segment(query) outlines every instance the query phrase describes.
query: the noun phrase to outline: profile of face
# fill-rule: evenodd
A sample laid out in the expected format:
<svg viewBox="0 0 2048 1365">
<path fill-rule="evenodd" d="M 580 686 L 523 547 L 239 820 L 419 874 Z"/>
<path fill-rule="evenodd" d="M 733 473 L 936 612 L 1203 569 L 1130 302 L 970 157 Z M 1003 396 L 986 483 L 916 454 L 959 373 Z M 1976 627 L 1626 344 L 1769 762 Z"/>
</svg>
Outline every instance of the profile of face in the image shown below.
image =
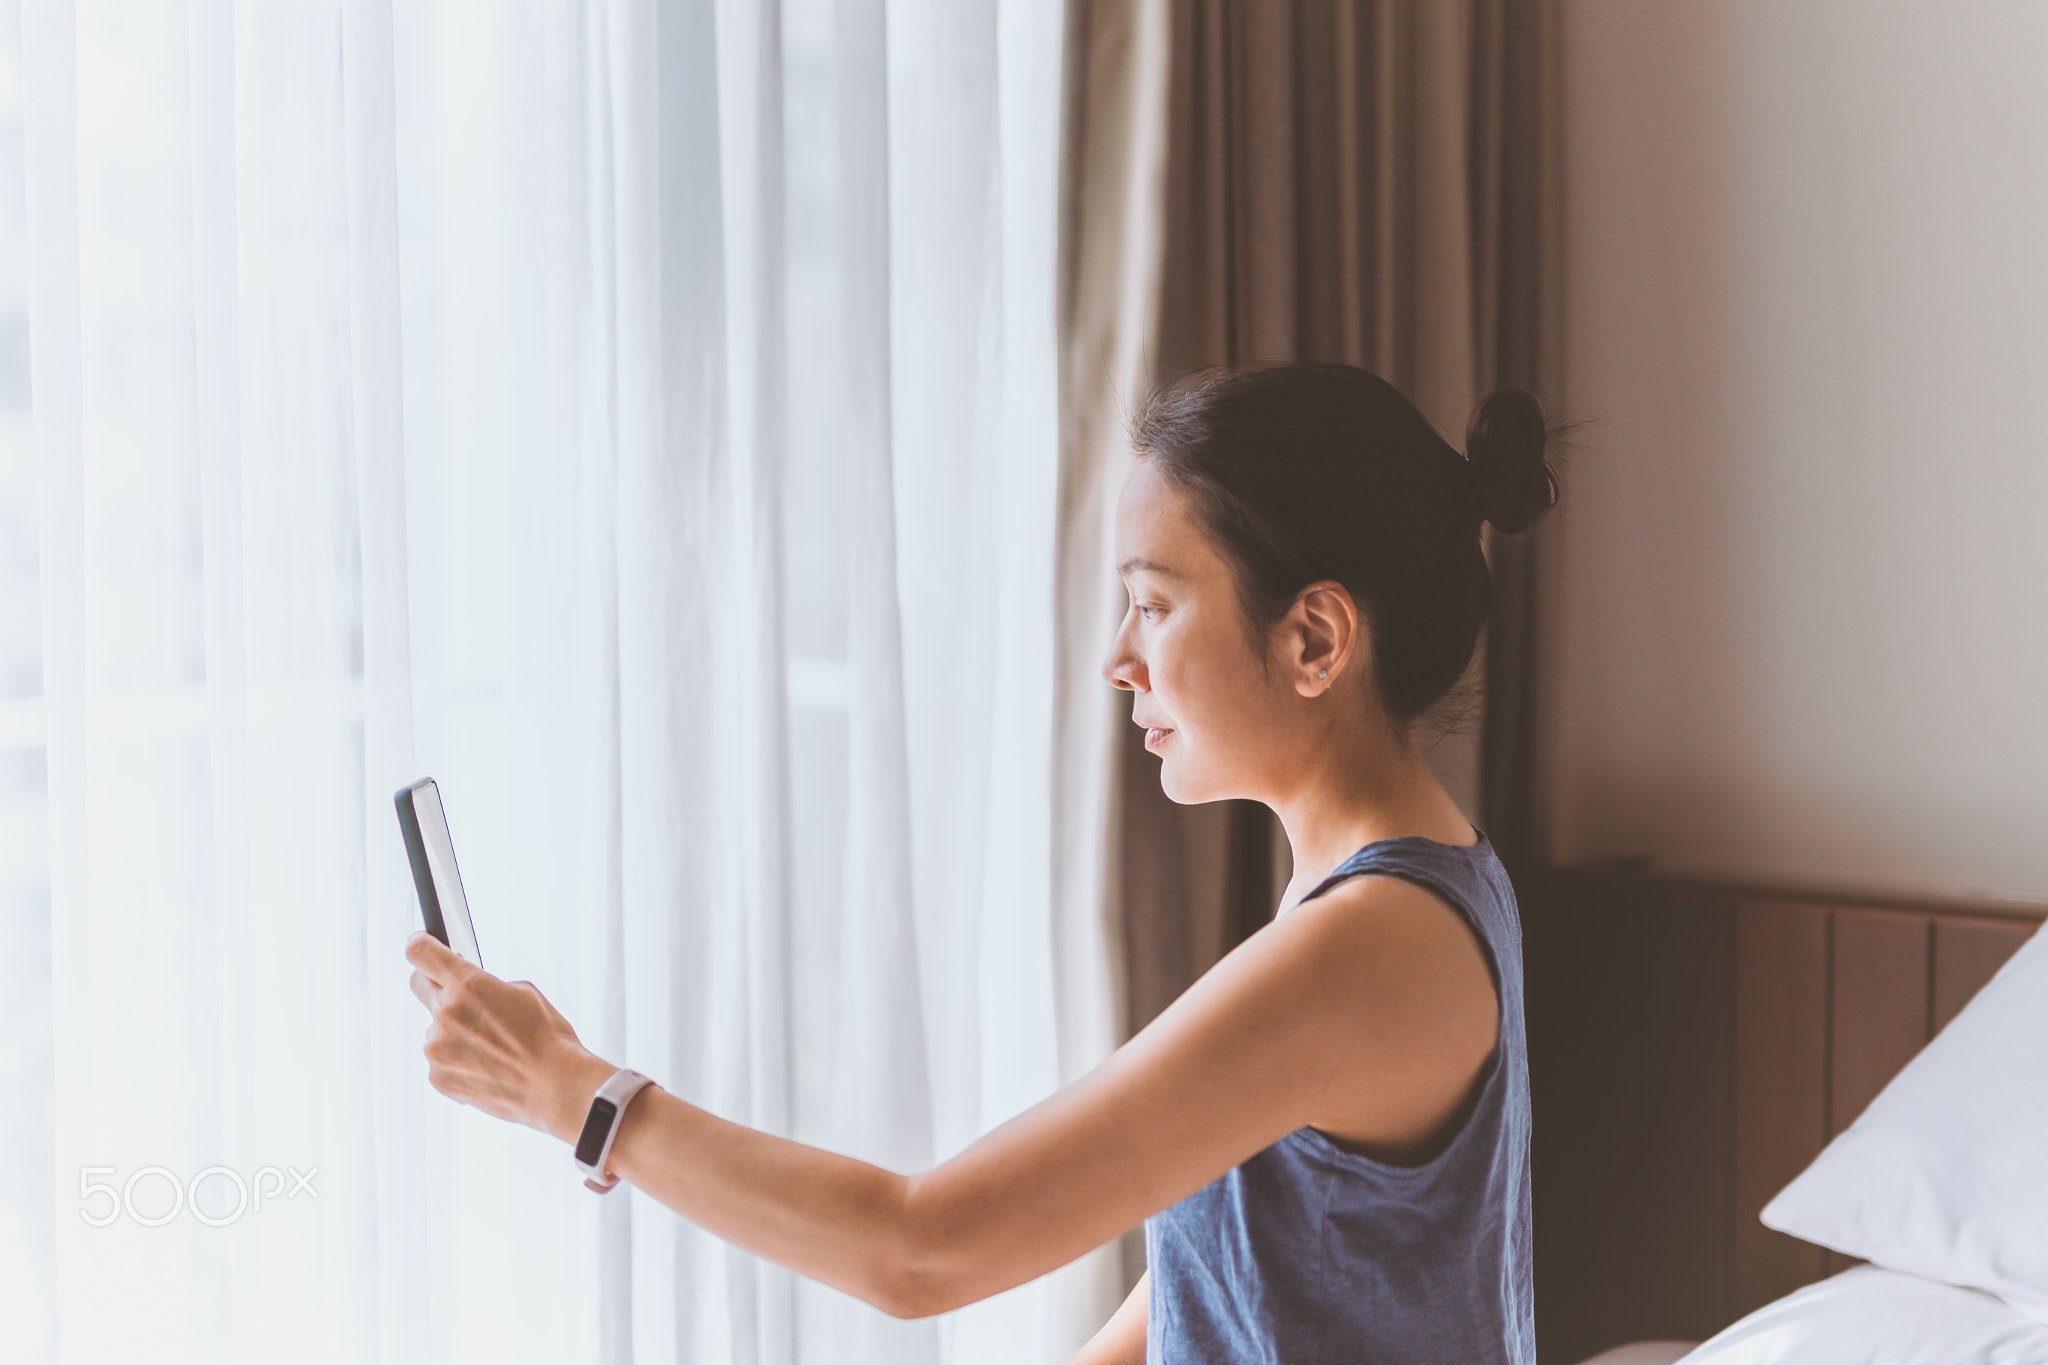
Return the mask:
<svg viewBox="0 0 2048 1365">
<path fill-rule="evenodd" d="M 1232 566 L 1203 529 L 1187 494 L 1162 475 L 1154 459 L 1140 457 L 1125 483 L 1116 513 L 1116 553 L 1130 603 L 1101 671 L 1114 686 L 1134 692 L 1132 721 L 1146 728 L 1145 747 L 1162 759 L 1162 789 L 1175 802 L 1191 804 L 1235 797 L 1268 800 L 1297 767 L 1302 746 L 1317 743 L 1333 710 L 1314 703 L 1337 686 L 1351 658 L 1357 623 L 1347 593 L 1313 593 L 1263 636 L 1245 621 Z"/>
</svg>

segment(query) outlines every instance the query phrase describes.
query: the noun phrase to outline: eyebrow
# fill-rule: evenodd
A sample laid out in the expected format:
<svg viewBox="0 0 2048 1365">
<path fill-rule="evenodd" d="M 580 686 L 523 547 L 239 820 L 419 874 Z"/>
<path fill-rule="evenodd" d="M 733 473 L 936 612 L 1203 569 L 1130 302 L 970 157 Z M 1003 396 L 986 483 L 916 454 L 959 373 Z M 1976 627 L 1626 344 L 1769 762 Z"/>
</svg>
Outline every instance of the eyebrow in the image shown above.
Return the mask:
<svg viewBox="0 0 2048 1365">
<path fill-rule="evenodd" d="M 1156 562 L 1141 558 L 1134 558 L 1121 563 L 1118 571 L 1120 577 L 1127 577 L 1133 572 L 1144 571 L 1171 577 L 1182 576 L 1175 570 Z"/>
</svg>

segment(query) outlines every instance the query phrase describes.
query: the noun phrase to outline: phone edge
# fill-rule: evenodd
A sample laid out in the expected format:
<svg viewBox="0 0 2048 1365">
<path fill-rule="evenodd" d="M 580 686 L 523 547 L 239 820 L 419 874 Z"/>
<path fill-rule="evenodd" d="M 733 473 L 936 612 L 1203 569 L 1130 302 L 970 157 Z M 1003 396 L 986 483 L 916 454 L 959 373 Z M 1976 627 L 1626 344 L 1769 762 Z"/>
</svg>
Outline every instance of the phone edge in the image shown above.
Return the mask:
<svg viewBox="0 0 2048 1365">
<path fill-rule="evenodd" d="M 421 787 L 431 783 L 433 779 L 422 779 L 399 790 L 393 797 L 425 928 L 432 935 L 446 946 L 452 947 L 446 929 L 413 802 L 414 793 Z"/>
</svg>

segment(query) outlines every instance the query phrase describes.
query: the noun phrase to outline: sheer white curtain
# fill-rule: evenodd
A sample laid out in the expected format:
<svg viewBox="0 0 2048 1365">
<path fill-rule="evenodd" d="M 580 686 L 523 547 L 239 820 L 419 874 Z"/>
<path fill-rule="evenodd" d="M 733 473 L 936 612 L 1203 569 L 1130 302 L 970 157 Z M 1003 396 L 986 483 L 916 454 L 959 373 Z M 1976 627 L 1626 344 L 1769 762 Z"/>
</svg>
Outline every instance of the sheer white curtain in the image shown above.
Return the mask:
<svg viewBox="0 0 2048 1365">
<path fill-rule="evenodd" d="M 48 1066 L 10 1075 L 9 1150 L 48 1153 L 49 1183 L 8 1183 L 0 1263 L 30 1270 L 1 1300 L 0 1356 L 36 1360 L 1038 1361 L 1063 1359 L 1112 1307 L 1117 1271 L 1107 1253 L 939 1322 L 903 1324 L 724 1246 L 634 1193 L 592 1198 L 552 1141 L 451 1106 L 427 1089 L 400 947 L 416 916 L 389 799 L 417 774 L 440 779 L 488 966 L 539 983 L 595 1047 L 725 1116 L 909 1170 L 937 1162 L 1099 1059 L 1114 1042 L 1097 917 L 1056 901 L 1052 871 L 1055 246 L 1062 6 L 1030 0 L 694 0 L 575 4 L 564 0 L 22 0 L 19 49 L 33 476 L 0 489 L 35 501 L 39 684 L 0 702 L 11 801 L 48 822 L 10 840 L 7 893 L 28 904 L 47 870 Z"/>
</svg>

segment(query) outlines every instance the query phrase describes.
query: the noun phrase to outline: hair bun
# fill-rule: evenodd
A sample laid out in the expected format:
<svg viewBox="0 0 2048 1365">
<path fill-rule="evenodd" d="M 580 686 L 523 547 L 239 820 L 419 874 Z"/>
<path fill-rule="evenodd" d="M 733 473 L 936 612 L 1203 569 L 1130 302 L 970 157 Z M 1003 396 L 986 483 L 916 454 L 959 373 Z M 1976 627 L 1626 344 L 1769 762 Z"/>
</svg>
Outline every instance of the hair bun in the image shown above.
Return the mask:
<svg viewBox="0 0 2048 1365">
<path fill-rule="evenodd" d="M 1528 389 L 1511 387 L 1496 390 L 1485 397 L 1472 416 L 1465 436 L 1475 517 L 1508 535 L 1523 532 L 1540 522 L 1559 498 L 1556 477 L 1543 456 L 1550 437 L 1540 400 Z"/>
</svg>

